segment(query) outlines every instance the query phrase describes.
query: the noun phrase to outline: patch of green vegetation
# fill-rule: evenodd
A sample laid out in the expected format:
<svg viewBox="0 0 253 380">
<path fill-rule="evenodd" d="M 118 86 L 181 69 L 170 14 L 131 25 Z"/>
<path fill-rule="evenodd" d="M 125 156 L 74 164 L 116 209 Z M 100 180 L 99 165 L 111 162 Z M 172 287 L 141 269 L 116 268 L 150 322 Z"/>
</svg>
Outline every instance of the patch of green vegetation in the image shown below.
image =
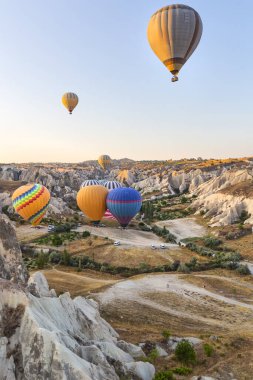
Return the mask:
<svg viewBox="0 0 253 380">
<path fill-rule="evenodd" d="M 156 374 L 154 378 L 154 380 L 174 380 L 173 372 L 171 371 L 161 371 L 157 373 Z"/>
<path fill-rule="evenodd" d="M 205 247 L 214 248 L 215 248 L 221 245 L 222 243 L 222 241 L 212 236 L 208 236 L 203 239 L 204 245 Z"/>
<path fill-rule="evenodd" d="M 206 342 L 203 346 L 204 351 L 207 357 L 211 357 L 214 353 L 214 347 L 207 343 Z"/>
<path fill-rule="evenodd" d="M 177 374 L 181 376 L 186 376 L 191 374 L 192 373 L 192 369 L 188 367 L 178 367 L 172 370 L 173 372 L 173 373 Z"/>
<path fill-rule="evenodd" d="M 182 363 L 187 365 L 192 364 L 192 365 L 196 363 L 196 353 L 194 348 L 191 343 L 187 340 L 183 340 L 177 344 L 175 352 L 175 355 L 178 361 L 179 361 Z"/>
<path fill-rule="evenodd" d="M 69 232 L 59 233 L 55 232 L 51 234 L 49 234 L 43 237 L 37 238 L 39 239 L 34 240 L 35 243 L 39 245 L 51 245 L 56 247 L 62 245 L 64 241 L 72 241 L 77 240 L 83 238 L 84 230 L 83 234 L 80 233 L 75 231 L 71 231 Z M 84 239 L 85 238 L 91 235 L 89 235 L 85 236 Z"/>
<path fill-rule="evenodd" d="M 246 264 L 244 265 L 245 264 L 240 264 L 237 268 L 236 270 L 239 274 L 244 275 L 250 275 L 251 273 L 248 266 Z"/>
<path fill-rule="evenodd" d="M 171 331 L 167 329 L 166 329 L 164 330 L 163 330 L 161 334 L 162 336 L 165 341 L 168 341 L 171 335 Z"/>
<path fill-rule="evenodd" d="M 162 228 L 159 227 L 155 225 L 152 228 L 153 234 L 154 232 L 157 236 L 162 237 L 164 238 L 166 242 L 176 243 L 176 236 L 169 232 L 169 230 L 167 230 L 165 226 Z"/>
</svg>

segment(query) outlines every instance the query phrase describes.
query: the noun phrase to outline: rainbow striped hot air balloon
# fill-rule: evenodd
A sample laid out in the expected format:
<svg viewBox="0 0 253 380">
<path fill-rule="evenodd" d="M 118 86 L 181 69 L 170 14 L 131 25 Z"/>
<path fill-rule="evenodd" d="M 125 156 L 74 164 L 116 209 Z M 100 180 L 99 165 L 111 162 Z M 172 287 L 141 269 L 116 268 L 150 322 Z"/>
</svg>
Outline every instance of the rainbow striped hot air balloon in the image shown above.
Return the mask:
<svg viewBox="0 0 253 380">
<path fill-rule="evenodd" d="M 140 193 L 134 189 L 130 188 L 125 188 L 117 188 L 109 192 L 107 199 L 107 207 L 113 216 L 117 219 L 121 226 L 125 228 L 129 223 L 134 216 L 139 212 L 142 204 L 142 201 Z"/>
<path fill-rule="evenodd" d="M 12 200 L 13 206 L 16 212 L 27 221 L 28 221 L 34 226 L 39 224 L 43 218 L 46 212 L 50 202 L 50 194 L 47 188 L 40 184 L 28 184 L 18 188 L 12 195 Z"/>
</svg>

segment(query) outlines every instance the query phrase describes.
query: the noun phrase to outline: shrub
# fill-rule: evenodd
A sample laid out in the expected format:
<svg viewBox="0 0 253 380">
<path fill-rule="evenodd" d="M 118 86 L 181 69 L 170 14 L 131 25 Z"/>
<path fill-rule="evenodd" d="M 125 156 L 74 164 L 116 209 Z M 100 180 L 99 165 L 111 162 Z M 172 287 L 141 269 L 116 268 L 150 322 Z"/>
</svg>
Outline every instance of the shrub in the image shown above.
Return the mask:
<svg viewBox="0 0 253 380">
<path fill-rule="evenodd" d="M 196 353 L 191 343 L 187 340 L 182 340 L 182 341 L 178 343 L 176 347 L 175 354 L 176 358 L 181 362 L 187 365 L 188 364 L 194 364 L 196 361 Z"/>
<path fill-rule="evenodd" d="M 214 350 L 213 346 L 209 345 L 211 344 L 205 343 L 203 346 L 205 354 L 207 355 L 205 356 L 211 357 L 213 355 L 214 351 Z"/>
<path fill-rule="evenodd" d="M 174 369 L 173 368 L 173 373 L 177 374 L 182 376 L 191 374 L 192 373 L 192 369 L 187 367 L 179 367 Z"/>
<path fill-rule="evenodd" d="M 187 198 L 184 196 L 182 196 L 181 201 L 182 205 L 183 204 L 187 203 Z"/>
<path fill-rule="evenodd" d="M 83 231 L 82 236 L 82 238 L 85 238 L 90 237 L 90 232 L 88 231 Z"/>
<path fill-rule="evenodd" d="M 171 371 L 161 371 L 159 372 L 155 375 L 154 380 L 172 380 L 174 379 L 173 372 Z"/>
<path fill-rule="evenodd" d="M 236 270 L 239 274 L 244 275 L 250 275 L 251 273 L 247 265 L 240 264 Z"/>
<path fill-rule="evenodd" d="M 208 237 L 204 238 L 204 244 L 205 246 L 210 248 L 214 248 L 218 246 L 222 243 L 222 241 L 213 237 L 209 236 L 211 237 Z"/>
<path fill-rule="evenodd" d="M 186 264 L 182 263 L 182 265 L 181 263 L 177 270 L 179 272 L 186 273 L 186 274 L 190 273 L 190 269 Z"/>
<path fill-rule="evenodd" d="M 159 356 L 159 354 L 156 348 L 152 349 L 152 350 L 147 357 L 147 358 L 150 363 L 154 363 Z"/>
<path fill-rule="evenodd" d="M 61 246 L 63 242 L 62 238 L 58 235 L 56 233 L 54 236 L 53 234 L 51 241 L 52 241 L 52 245 L 55 246 Z"/>
<path fill-rule="evenodd" d="M 59 264 L 57 263 L 61 262 L 62 256 L 62 254 L 58 252 L 51 252 L 49 256 L 49 261 L 50 263 Z"/>
<path fill-rule="evenodd" d="M 38 257 L 35 262 L 36 265 L 38 269 L 42 269 L 46 266 L 48 262 L 48 258 L 49 258 L 47 254 L 44 254 L 42 251 L 38 256 Z"/>
<path fill-rule="evenodd" d="M 166 341 L 170 338 L 171 334 L 170 330 L 166 329 L 162 331 L 162 335 L 165 341 Z"/>
<path fill-rule="evenodd" d="M 70 264 L 70 258 L 71 258 L 69 253 L 68 253 L 65 249 L 63 253 L 62 260 L 63 264 L 67 266 Z"/>
</svg>

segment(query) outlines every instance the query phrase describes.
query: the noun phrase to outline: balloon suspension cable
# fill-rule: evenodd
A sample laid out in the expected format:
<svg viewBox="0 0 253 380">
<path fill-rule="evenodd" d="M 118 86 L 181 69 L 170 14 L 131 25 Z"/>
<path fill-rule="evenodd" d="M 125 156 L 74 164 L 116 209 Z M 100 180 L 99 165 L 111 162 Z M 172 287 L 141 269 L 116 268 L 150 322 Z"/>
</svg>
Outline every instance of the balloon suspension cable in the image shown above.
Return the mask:
<svg viewBox="0 0 253 380">
<path fill-rule="evenodd" d="M 174 75 L 171 79 L 172 82 L 177 82 L 179 80 L 178 76 Z"/>
</svg>

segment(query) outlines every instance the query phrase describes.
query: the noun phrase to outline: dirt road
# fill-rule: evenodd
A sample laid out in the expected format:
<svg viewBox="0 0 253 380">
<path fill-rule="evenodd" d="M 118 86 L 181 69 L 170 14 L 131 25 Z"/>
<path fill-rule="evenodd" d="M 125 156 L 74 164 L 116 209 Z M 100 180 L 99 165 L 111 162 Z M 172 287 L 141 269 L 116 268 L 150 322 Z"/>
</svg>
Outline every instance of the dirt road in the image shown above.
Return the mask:
<svg viewBox="0 0 253 380">
<path fill-rule="evenodd" d="M 152 243 L 158 246 L 163 242 L 161 239 L 151 232 L 145 232 L 138 230 L 129 229 L 123 230 L 117 228 L 113 228 L 103 227 L 99 228 L 91 226 L 82 226 L 76 230 L 81 232 L 85 230 L 89 231 L 91 234 L 96 235 L 102 237 L 107 237 L 115 241 L 120 241 L 123 246 L 150 247 Z M 177 247 L 177 245 L 173 244 L 166 244 L 166 247 Z"/>
</svg>

